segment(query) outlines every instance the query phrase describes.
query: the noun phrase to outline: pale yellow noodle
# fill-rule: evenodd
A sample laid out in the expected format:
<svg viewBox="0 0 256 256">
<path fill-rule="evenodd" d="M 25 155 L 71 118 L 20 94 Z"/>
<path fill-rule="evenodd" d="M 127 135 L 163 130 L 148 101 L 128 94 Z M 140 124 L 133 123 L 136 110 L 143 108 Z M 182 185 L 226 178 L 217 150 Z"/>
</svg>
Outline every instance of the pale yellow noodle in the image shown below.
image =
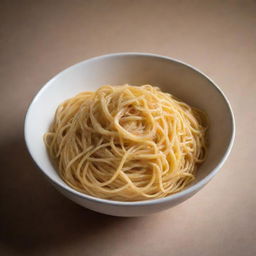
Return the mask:
<svg viewBox="0 0 256 256">
<path fill-rule="evenodd" d="M 61 104 L 56 111 L 54 120 L 49 130 L 44 136 L 44 140 L 51 158 L 57 163 L 59 174 L 68 185 L 81 192 L 101 198 L 124 201 L 137 201 L 164 197 L 182 190 L 194 180 L 197 166 L 205 159 L 206 147 L 205 136 L 206 130 L 205 115 L 200 111 L 175 98 L 169 94 L 161 92 L 159 88 L 150 85 L 136 86 L 125 85 L 121 86 L 113 86 L 107 85 L 100 88 L 95 92 L 83 92 Z"/>
</svg>

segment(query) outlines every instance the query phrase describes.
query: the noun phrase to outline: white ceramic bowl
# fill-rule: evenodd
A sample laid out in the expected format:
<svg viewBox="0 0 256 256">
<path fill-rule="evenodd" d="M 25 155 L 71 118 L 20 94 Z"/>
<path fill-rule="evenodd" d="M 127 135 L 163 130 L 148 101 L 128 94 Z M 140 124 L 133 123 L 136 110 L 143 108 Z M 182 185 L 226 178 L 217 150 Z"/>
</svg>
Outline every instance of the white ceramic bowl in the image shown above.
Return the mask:
<svg viewBox="0 0 256 256">
<path fill-rule="evenodd" d="M 201 72 L 191 66 L 180 61 L 165 57 L 151 54 L 139 53 L 118 53 L 98 57 L 87 60 L 70 67 L 57 75 L 48 82 L 37 94 L 31 104 L 28 110 L 25 121 L 25 138 L 28 149 L 32 157 L 40 169 L 57 189 L 66 196 L 75 202 L 85 207 L 98 212 L 111 215 L 122 216 L 138 216 L 150 214 L 169 208 L 182 202 L 192 196 L 211 180 L 223 165 L 229 154 L 234 140 L 235 130 L 234 119 L 230 105 L 223 93 L 214 82 Z M 43 140 L 43 135 L 48 129 L 50 124 L 53 119 L 55 110 L 60 103 L 66 99 L 71 97 L 82 91 L 94 91 L 103 84 L 119 85 L 126 83 L 138 85 L 147 84 L 158 86 L 164 91 L 169 92 L 195 107 L 202 109 L 208 113 L 210 125 L 209 134 L 209 150 L 207 160 L 200 166 L 196 180 L 192 185 L 180 192 L 161 199 L 157 199 L 137 202 L 121 202 L 101 199 L 86 195 L 76 191 L 64 183 L 57 173 L 50 161 Z"/>
</svg>

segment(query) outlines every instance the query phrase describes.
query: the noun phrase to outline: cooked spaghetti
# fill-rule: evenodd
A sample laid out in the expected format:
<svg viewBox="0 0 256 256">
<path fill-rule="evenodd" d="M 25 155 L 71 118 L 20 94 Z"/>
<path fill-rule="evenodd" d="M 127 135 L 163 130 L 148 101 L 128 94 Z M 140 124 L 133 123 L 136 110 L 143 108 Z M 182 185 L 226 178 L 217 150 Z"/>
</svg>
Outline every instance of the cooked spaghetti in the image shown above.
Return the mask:
<svg viewBox="0 0 256 256">
<path fill-rule="evenodd" d="M 55 114 L 54 120 L 49 130 L 44 137 L 49 154 L 56 164 L 60 176 L 67 184 L 76 190 L 95 197 L 121 201 L 135 201 L 159 198 L 181 191 L 194 180 L 197 166 L 204 160 L 206 149 L 205 136 L 206 128 L 204 116 L 201 111 L 195 109 L 167 93 L 163 93 L 159 88 L 148 85 L 138 86 L 125 85 L 121 86 L 107 86 L 100 87 L 96 92 L 83 92 L 59 105 Z"/>
</svg>

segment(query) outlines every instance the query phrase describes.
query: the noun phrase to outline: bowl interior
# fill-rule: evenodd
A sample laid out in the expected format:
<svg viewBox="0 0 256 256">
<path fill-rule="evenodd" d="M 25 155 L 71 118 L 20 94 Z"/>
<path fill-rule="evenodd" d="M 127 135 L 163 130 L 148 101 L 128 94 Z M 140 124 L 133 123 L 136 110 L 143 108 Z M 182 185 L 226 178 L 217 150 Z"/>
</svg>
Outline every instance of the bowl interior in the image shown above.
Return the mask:
<svg viewBox="0 0 256 256">
<path fill-rule="evenodd" d="M 229 106 L 219 89 L 214 86 L 212 82 L 203 75 L 190 67 L 174 60 L 153 55 L 133 54 L 115 54 L 96 58 L 85 61 L 75 65 L 60 73 L 46 84 L 36 96 L 28 111 L 25 124 L 25 137 L 28 148 L 34 160 L 47 176 L 51 179 L 65 187 L 68 187 L 60 178 L 52 165 L 47 153 L 43 140 L 43 135 L 48 129 L 50 124 L 53 119 L 56 108 L 64 100 L 73 96 L 82 91 L 93 91 L 105 84 L 118 85 L 127 83 L 135 85 L 149 84 L 160 87 L 164 91 L 168 92 L 178 97 L 187 103 L 204 110 L 208 114 L 210 127 L 209 132 L 209 150 L 207 160 L 200 166 L 195 183 L 200 181 L 215 169 L 222 160 L 232 139 L 233 129 L 233 121 Z"/>
</svg>

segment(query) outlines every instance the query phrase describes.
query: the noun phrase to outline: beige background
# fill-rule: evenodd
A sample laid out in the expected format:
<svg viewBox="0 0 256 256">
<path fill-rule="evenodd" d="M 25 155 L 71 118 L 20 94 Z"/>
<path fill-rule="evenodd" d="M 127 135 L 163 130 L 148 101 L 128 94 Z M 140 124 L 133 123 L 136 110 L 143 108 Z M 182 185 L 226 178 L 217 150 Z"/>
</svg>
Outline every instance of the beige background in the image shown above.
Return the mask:
<svg viewBox="0 0 256 256">
<path fill-rule="evenodd" d="M 256 120 L 255 108 L 256 90 L 256 1 L 250 1 L 79 1 L 11 1 L 0 1 L 0 96 L 0 154 L 1 158 L 0 187 L 0 254 L 5 255 L 174 255 L 256 255 L 256 149 L 255 142 Z M 23 140 L 23 125 L 25 113 L 30 102 L 39 89 L 54 75 L 70 65 L 93 56 L 119 51 L 137 51 L 150 52 L 174 57 L 189 63 L 202 70 L 216 81 L 230 100 L 235 113 L 237 130 L 236 142 L 231 155 L 219 174 L 201 191 L 188 201 L 172 209 L 152 216 L 137 218 L 120 218 L 101 215 L 79 207 L 58 193 L 36 169 L 26 150 Z"/>
</svg>

